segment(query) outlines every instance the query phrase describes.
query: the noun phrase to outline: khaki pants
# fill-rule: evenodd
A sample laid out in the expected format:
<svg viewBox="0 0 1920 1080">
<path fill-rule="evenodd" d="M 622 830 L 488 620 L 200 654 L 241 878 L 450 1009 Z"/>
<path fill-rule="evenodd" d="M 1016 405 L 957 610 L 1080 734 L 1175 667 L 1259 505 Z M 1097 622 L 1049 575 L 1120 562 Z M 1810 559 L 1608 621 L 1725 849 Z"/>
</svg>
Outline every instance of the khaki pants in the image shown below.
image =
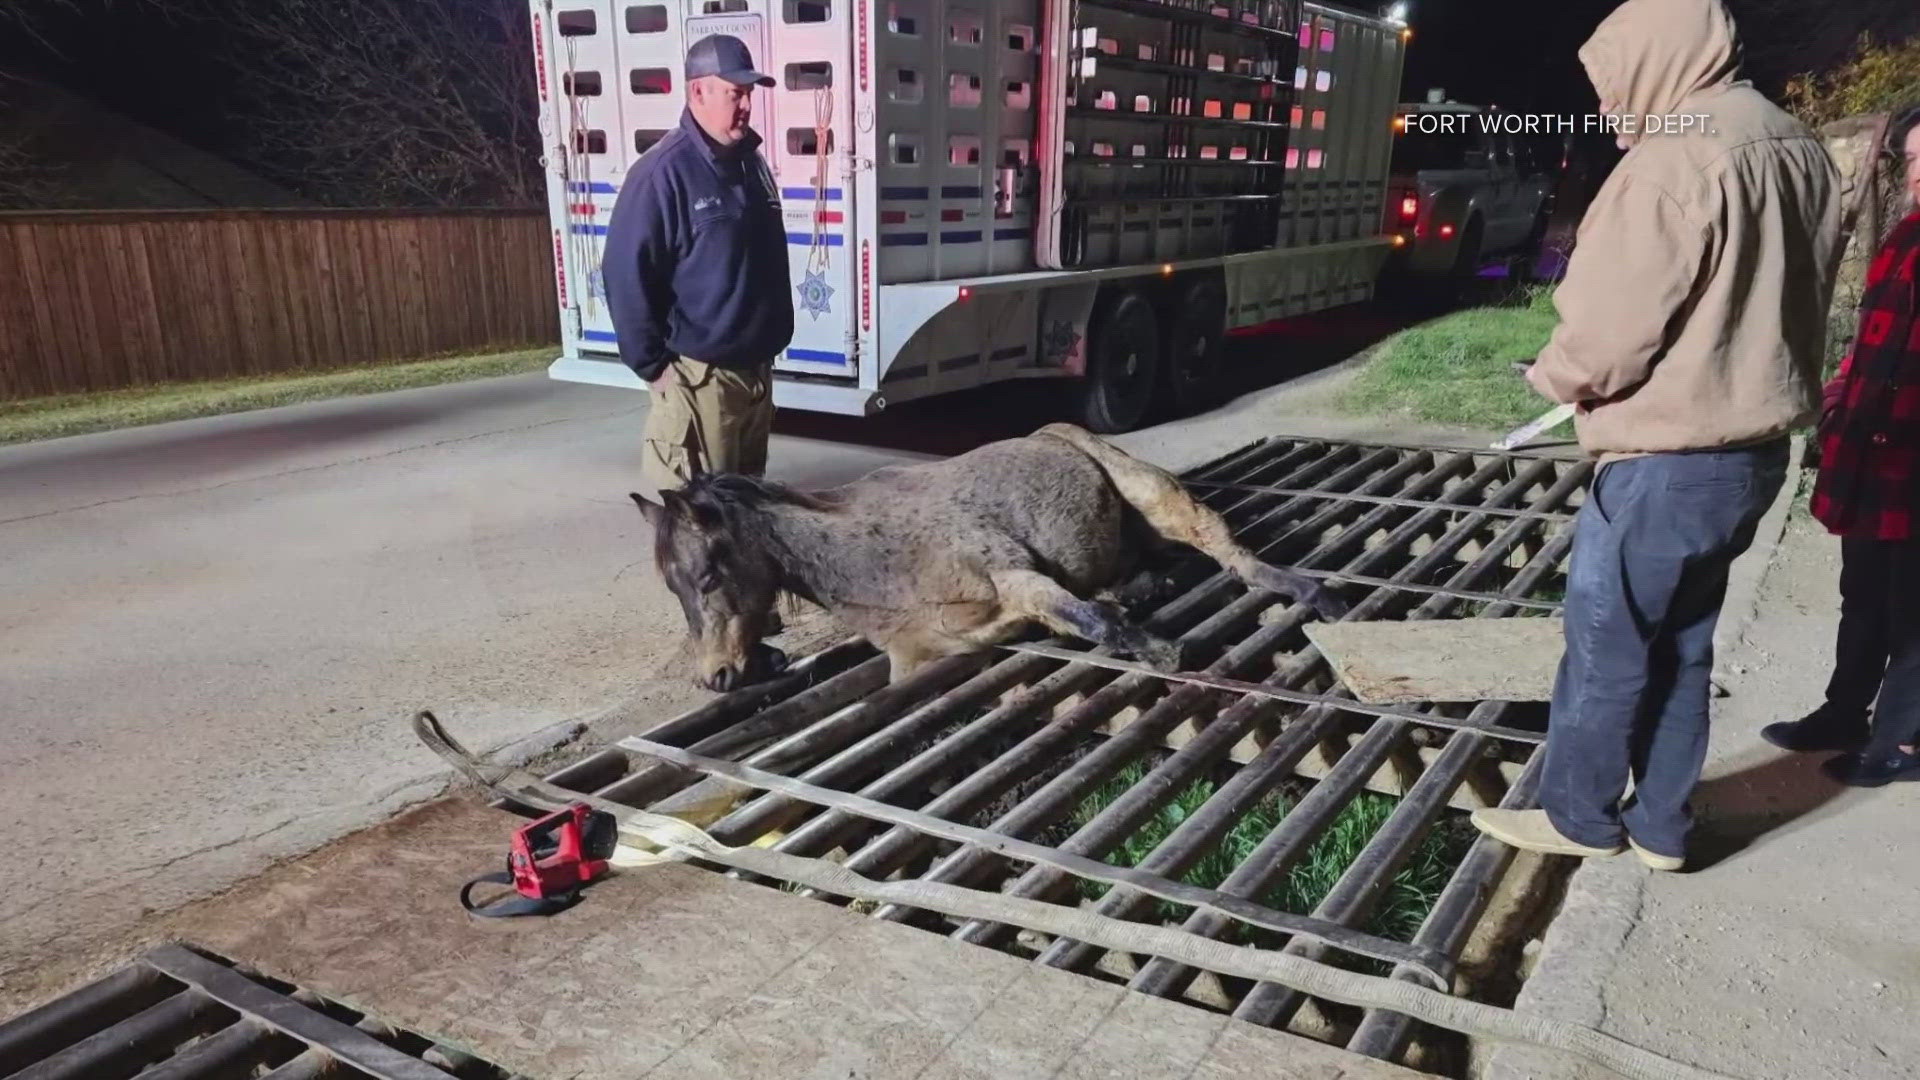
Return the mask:
<svg viewBox="0 0 1920 1080">
<path fill-rule="evenodd" d="M 673 361 L 665 378 L 655 386 L 643 436 L 643 474 L 647 482 L 661 489 L 677 488 L 701 473 L 722 472 L 764 475 L 773 413 L 771 364 L 753 371 L 737 371 L 683 358 Z"/>
</svg>

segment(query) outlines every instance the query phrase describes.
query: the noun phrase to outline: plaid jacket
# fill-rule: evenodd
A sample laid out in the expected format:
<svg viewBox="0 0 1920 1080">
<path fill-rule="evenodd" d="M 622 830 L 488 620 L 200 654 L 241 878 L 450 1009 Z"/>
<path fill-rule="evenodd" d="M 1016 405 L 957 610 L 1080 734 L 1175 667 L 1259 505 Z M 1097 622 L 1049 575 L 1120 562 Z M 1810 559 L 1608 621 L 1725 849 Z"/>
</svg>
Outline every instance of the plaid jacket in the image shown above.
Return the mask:
<svg viewBox="0 0 1920 1080">
<path fill-rule="evenodd" d="M 1822 460 L 1812 505 L 1813 515 L 1835 534 L 1857 539 L 1907 540 L 1920 538 L 1913 519 L 1920 510 L 1920 317 L 1920 215 L 1919 211 L 1898 225 L 1870 267 L 1856 344 L 1828 391 L 1828 408 L 1820 429 Z"/>
</svg>

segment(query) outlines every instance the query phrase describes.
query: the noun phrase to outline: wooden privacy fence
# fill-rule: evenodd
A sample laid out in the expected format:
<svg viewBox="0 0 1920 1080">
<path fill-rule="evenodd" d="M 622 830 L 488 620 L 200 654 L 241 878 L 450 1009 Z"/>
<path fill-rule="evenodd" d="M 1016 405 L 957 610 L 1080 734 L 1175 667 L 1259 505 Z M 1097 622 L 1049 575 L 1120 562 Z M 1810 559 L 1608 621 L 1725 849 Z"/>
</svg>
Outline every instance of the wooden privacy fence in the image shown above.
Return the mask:
<svg viewBox="0 0 1920 1080">
<path fill-rule="evenodd" d="M 290 210 L 270 211 L 29 213 L 0 215 L 0 399 L 291 371 L 555 342 L 558 338 L 552 240 L 544 213 L 464 210 L 451 212 Z"/>
</svg>

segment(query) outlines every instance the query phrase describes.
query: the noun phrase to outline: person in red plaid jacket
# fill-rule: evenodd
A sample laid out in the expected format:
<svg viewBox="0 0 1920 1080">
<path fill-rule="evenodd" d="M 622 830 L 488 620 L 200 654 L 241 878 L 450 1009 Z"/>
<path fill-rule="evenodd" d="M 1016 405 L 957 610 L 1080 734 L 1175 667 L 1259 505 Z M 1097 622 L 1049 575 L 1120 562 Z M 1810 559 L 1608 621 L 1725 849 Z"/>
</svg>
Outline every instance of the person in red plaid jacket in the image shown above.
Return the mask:
<svg viewBox="0 0 1920 1080">
<path fill-rule="evenodd" d="M 1841 612 L 1834 673 L 1823 705 L 1803 720 L 1773 724 L 1762 732 L 1771 743 L 1793 751 L 1847 751 L 1824 765 L 1829 775 L 1845 784 L 1868 787 L 1920 778 L 1920 589 L 1920 287 L 1920 107 L 1908 112 L 1893 124 L 1888 149 L 1904 158 L 1906 184 L 1915 210 L 1893 232 L 1871 265 L 1856 346 L 1827 390 L 1827 408 L 1819 431 L 1822 459 L 1812 506 L 1814 517 L 1842 539 Z"/>
</svg>

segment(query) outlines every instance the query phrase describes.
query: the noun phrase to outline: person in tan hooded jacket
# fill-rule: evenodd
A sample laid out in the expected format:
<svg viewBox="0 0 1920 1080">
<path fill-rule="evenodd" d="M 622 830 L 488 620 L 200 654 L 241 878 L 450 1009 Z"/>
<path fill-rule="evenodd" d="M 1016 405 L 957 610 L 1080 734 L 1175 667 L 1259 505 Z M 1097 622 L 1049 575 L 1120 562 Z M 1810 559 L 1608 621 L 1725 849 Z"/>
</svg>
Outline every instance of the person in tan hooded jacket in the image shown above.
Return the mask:
<svg viewBox="0 0 1920 1080">
<path fill-rule="evenodd" d="M 1840 175 L 1820 140 L 1740 78 L 1741 50 L 1733 19 L 1720 0 L 1627 0 L 1601 26 L 1579 54 L 1627 153 L 1590 208 L 1555 303 L 1561 321 L 1527 377 L 1546 398 L 1576 406 L 1579 439 L 1602 463 L 1577 521 L 1565 608 L 1566 650 L 1555 692 L 1538 811 L 1479 811 L 1476 825 L 1515 846 L 1564 854 L 1611 855 L 1631 846 L 1650 867 L 1680 869 L 1707 737 L 1712 643 L 1732 561 L 1751 544 L 1760 517 L 1784 484 L 1790 432 L 1818 417 L 1826 321 L 1841 249 Z"/>
</svg>

